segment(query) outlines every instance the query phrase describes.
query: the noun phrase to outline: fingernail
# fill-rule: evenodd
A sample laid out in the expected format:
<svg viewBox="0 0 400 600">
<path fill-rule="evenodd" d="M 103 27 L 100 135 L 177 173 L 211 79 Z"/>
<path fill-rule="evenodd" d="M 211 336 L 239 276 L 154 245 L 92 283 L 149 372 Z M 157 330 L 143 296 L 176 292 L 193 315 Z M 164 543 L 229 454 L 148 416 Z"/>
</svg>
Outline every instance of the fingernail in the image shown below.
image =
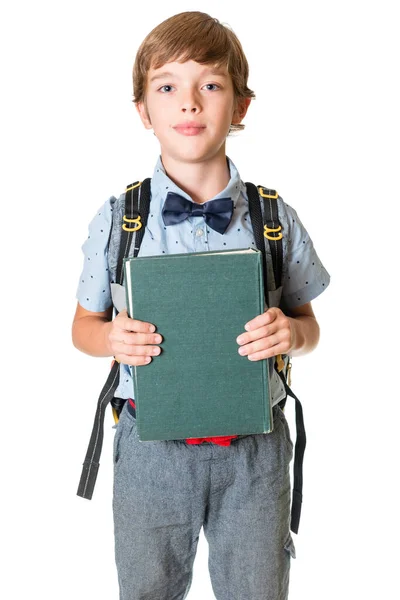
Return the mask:
<svg viewBox="0 0 400 600">
<path fill-rule="evenodd" d="M 154 325 L 150 325 L 150 328 L 149 329 L 151 333 L 154 333 L 156 329 Z"/>
<path fill-rule="evenodd" d="M 250 329 L 249 325 L 246 323 L 244 327 L 246 331 L 249 331 Z"/>
<path fill-rule="evenodd" d="M 160 335 L 156 335 L 154 339 L 155 339 L 155 343 L 157 343 L 157 344 L 162 342 L 162 337 Z"/>
<path fill-rule="evenodd" d="M 149 356 L 145 358 L 145 363 L 147 364 L 151 362 L 151 356 L 150 358 Z"/>
<path fill-rule="evenodd" d="M 244 341 L 243 337 L 241 336 L 237 337 L 237 340 L 236 340 L 238 344 L 242 344 Z"/>
<path fill-rule="evenodd" d="M 244 347 L 240 347 L 238 351 L 240 355 L 245 355 L 246 353 L 246 349 Z"/>
</svg>

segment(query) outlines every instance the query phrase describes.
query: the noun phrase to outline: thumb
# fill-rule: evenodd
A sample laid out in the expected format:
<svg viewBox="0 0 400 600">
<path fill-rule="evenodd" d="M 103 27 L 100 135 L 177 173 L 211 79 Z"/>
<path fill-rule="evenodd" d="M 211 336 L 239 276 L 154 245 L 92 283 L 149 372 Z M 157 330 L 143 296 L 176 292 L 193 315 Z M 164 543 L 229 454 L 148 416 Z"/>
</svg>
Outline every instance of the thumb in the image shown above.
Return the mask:
<svg viewBox="0 0 400 600">
<path fill-rule="evenodd" d="M 271 307 L 266 311 L 266 315 L 269 317 L 268 322 L 272 323 L 275 319 L 276 320 L 281 312 L 281 311 L 279 308 L 275 307 Z"/>
</svg>

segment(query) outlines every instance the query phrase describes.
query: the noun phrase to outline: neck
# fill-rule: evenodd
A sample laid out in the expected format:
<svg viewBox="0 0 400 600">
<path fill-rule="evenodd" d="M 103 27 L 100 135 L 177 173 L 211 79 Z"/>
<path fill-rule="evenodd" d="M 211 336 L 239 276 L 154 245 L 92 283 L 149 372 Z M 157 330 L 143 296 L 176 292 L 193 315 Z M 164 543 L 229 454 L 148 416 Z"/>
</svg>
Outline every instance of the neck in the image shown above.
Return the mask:
<svg viewBox="0 0 400 600">
<path fill-rule="evenodd" d="M 221 156 L 217 156 L 199 163 L 184 163 L 176 161 L 170 157 L 161 156 L 164 168 L 169 178 L 184 191 L 189 195 L 194 202 L 201 204 L 213 198 L 227 186 L 230 179 L 230 174 L 225 152 Z"/>
</svg>

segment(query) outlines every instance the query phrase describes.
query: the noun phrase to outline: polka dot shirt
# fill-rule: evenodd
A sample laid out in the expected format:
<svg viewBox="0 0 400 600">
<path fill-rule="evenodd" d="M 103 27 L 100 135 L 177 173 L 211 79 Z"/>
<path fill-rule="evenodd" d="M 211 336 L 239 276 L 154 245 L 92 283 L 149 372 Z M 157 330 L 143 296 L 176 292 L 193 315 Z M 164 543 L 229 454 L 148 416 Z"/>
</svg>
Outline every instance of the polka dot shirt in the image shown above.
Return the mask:
<svg viewBox="0 0 400 600">
<path fill-rule="evenodd" d="M 148 220 L 139 255 L 144 256 L 248 248 L 256 248 L 248 207 L 246 189 L 234 164 L 228 159 L 231 177 L 227 187 L 214 198 L 230 197 L 234 204 L 233 216 L 226 232 L 221 234 L 206 226 L 202 216 L 191 217 L 177 225 L 165 226 L 162 217 L 162 209 L 168 191 L 176 192 L 191 201 L 190 197 L 166 175 L 160 158 L 156 164 L 151 183 L 151 202 Z M 284 251 L 284 260 L 282 282 L 282 305 L 288 310 L 310 302 L 327 288 L 330 278 L 315 250 L 313 243 L 294 209 L 278 198 L 279 216 L 283 231 Z M 109 254 L 108 244 L 111 228 L 113 212 L 123 198 L 110 197 L 97 212 L 89 226 L 88 238 L 83 245 L 84 263 L 77 291 L 78 302 L 87 310 L 95 312 L 104 311 L 112 305 L 110 285 L 112 273 L 118 258 L 116 249 L 114 255 Z M 122 398 L 132 397 L 132 380 L 129 368 L 121 364 L 121 379 L 116 395 Z M 285 395 L 280 380 L 271 367 L 271 389 L 274 405 Z"/>
<path fill-rule="evenodd" d="M 234 203 L 234 213 L 230 224 L 225 234 L 221 234 L 206 226 L 202 216 L 192 217 L 178 225 L 165 226 L 161 213 L 166 196 L 169 191 L 178 193 L 190 200 L 192 199 L 167 177 L 160 158 L 155 168 L 151 184 L 151 204 L 148 222 L 140 250 L 139 256 L 235 249 L 251 247 L 256 248 L 248 207 L 246 189 L 234 164 L 229 160 L 231 178 L 226 188 L 214 198 L 231 197 Z M 282 301 L 285 307 L 289 309 L 308 303 L 324 291 L 329 284 L 329 277 L 316 252 L 312 241 L 294 209 L 285 203 L 279 197 L 278 206 L 285 241 L 284 254 Z M 110 277 L 109 260 L 116 262 L 117 257 L 108 257 L 108 243 L 112 220 L 112 213 L 116 198 L 111 196 L 96 213 L 89 226 L 88 239 L 83 243 L 84 263 L 78 286 L 77 295 L 78 302 L 86 309 L 95 312 L 103 311 L 111 306 Z"/>
</svg>

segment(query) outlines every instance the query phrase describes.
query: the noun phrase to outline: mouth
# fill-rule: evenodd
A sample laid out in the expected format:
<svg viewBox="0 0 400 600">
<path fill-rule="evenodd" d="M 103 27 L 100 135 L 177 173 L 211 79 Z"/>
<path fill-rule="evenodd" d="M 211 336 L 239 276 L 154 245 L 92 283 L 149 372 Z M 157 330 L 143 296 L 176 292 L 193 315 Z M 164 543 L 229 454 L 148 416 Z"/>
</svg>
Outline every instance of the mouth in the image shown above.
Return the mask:
<svg viewBox="0 0 400 600">
<path fill-rule="evenodd" d="M 189 136 L 199 135 L 204 131 L 206 127 L 195 122 L 187 122 L 181 123 L 172 128 L 178 133 L 182 135 Z"/>
</svg>

